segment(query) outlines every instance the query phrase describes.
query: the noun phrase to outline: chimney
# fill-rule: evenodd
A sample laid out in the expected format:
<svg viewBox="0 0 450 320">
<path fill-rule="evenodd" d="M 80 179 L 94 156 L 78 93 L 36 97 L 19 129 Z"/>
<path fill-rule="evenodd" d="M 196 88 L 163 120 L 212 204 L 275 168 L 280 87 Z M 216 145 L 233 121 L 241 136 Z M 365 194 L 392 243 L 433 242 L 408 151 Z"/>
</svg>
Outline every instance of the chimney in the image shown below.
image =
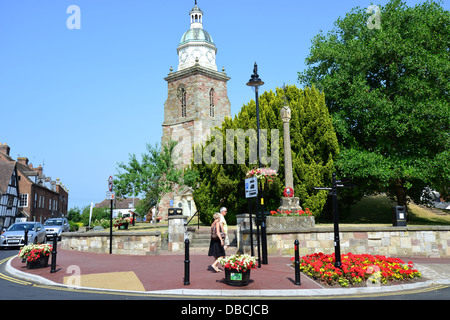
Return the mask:
<svg viewBox="0 0 450 320">
<path fill-rule="evenodd" d="M 41 165 L 40 164 L 38 168 L 33 168 L 33 171 L 34 169 L 37 173 L 38 171 L 39 176 L 41 176 L 43 172 L 43 169 Z"/>
<path fill-rule="evenodd" d="M 28 158 L 24 157 L 19 157 L 17 158 L 17 162 L 18 162 L 26 166 L 28 166 L 29 160 Z"/>
<path fill-rule="evenodd" d="M 0 144 L 0 153 L 2 153 L 8 156 L 10 155 L 10 148 L 7 144 L 7 143 L 2 144 L 1 142 Z"/>
</svg>

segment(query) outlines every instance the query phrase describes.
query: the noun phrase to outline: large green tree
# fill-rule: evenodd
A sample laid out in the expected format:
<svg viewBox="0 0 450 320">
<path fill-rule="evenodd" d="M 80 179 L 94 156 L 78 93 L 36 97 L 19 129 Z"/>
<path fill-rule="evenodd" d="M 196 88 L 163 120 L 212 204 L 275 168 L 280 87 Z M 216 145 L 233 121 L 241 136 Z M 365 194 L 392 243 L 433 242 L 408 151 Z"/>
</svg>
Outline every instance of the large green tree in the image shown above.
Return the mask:
<svg viewBox="0 0 450 320">
<path fill-rule="evenodd" d="M 174 163 L 178 156 L 173 152 L 177 143 L 173 141 L 169 141 L 160 148 L 156 145 L 154 146 L 147 144 L 147 152 L 141 155 L 141 160 L 138 159 L 135 154 L 130 154 L 128 163 L 122 162 L 118 164 L 118 172 L 114 180 L 114 188 L 119 196 L 137 196 L 139 195 L 143 197 L 138 206 L 137 210 L 139 214 L 143 215 L 147 214 L 151 206 L 157 204 L 160 200 L 163 194 L 171 191 L 176 184 L 192 185 L 192 181 L 196 179 L 196 172 L 181 169 Z"/>
<path fill-rule="evenodd" d="M 314 88 L 299 89 L 295 86 L 288 86 L 283 89 L 277 88 L 275 92 L 271 91 L 263 93 L 259 98 L 260 114 L 260 129 L 267 129 L 267 156 L 266 161 L 262 161 L 278 171 L 278 175 L 265 191 L 265 210 L 275 210 L 279 207 L 284 187 L 284 168 L 283 125 L 280 115 L 280 110 L 287 102 L 291 109 L 290 131 L 295 195 L 300 198 L 300 203 L 303 208 L 309 208 L 315 216 L 320 215 L 327 198 L 327 192 L 317 192 L 312 189 L 316 186 L 329 186 L 331 179 L 331 175 L 334 170 L 334 159 L 338 153 L 338 143 L 325 102 L 324 95 Z M 249 133 L 251 128 L 256 133 L 256 105 L 253 100 L 243 106 L 238 115 L 231 119 L 226 119 L 221 126 L 219 137 L 213 136 L 202 146 L 202 153 L 219 140 L 221 146 L 213 153 L 213 157 L 220 158 L 220 150 L 223 151 L 220 163 L 206 163 L 205 157 L 201 163 L 192 165 L 192 169 L 199 173 L 199 183 L 193 195 L 202 221 L 209 224 L 212 220 L 212 214 L 218 211 L 221 206 L 228 207 L 227 222 L 234 223 L 236 214 L 248 212 L 248 203 L 245 197 L 244 182 L 247 171 L 258 166 L 257 161 L 253 162 L 252 151 L 250 139 L 245 139 L 245 162 L 238 160 L 241 155 L 238 151 L 238 147 L 242 147 L 238 137 L 232 139 L 233 150 L 227 148 L 227 132 L 241 130 L 245 133 Z M 271 129 L 278 129 L 278 139 L 272 135 Z M 275 159 L 276 153 L 279 157 L 277 165 Z"/>
<path fill-rule="evenodd" d="M 313 85 L 324 92 L 340 144 L 340 154 L 337 165 L 342 177 L 352 177 L 361 193 L 374 192 L 387 192 L 401 205 L 407 205 L 409 198 L 419 202 L 425 186 L 430 186 L 444 193 L 450 185 L 450 81 L 450 13 L 442 8 L 439 2 L 428 1 L 410 8 L 399 0 L 392 0 L 384 6 L 378 6 L 377 11 L 355 8 L 343 18 L 337 20 L 333 29 L 326 34 L 320 33 L 313 39 L 310 54 L 306 59 L 307 69 L 299 74 L 299 82 L 308 86 Z"/>
</svg>

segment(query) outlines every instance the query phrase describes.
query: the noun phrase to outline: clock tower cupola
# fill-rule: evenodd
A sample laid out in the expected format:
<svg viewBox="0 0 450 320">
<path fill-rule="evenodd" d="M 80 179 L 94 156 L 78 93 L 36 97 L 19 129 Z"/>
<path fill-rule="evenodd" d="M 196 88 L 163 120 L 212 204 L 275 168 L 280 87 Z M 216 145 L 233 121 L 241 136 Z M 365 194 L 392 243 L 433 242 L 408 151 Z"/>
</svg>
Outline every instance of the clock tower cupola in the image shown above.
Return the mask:
<svg viewBox="0 0 450 320">
<path fill-rule="evenodd" d="M 189 13 L 190 17 L 190 29 L 184 33 L 177 48 L 177 50 L 179 57 L 179 61 L 178 70 L 182 70 L 191 67 L 197 63 L 200 65 L 213 70 L 217 70 L 215 59 L 217 49 L 210 34 L 203 28 L 203 13 L 198 6 L 196 1 L 195 5 Z"/>
</svg>

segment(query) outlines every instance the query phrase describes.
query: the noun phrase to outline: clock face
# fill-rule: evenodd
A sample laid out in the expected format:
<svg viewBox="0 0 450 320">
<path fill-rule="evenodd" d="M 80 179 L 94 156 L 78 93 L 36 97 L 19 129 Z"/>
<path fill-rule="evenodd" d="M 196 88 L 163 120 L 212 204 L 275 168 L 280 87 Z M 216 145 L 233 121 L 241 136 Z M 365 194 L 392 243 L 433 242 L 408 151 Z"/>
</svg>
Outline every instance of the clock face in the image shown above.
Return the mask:
<svg viewBox="0 0 450 320">
<path fill-rule="evenodd" d="M 206 55 L 207 58 L 210 63 L 213 62 L 214 58 L 214 55 L 211 50 L 209 50 Z"/>
<path fill-rule="evenodd" d="M 197 48 L 193 50 L 191 54 L 191 56 L 195 59 L 193 60 L 197 59 L 200 59 L 203 55 L 203 54 L 200 49 Z"/>
<path fill-rule="evenodd" d="M 180 53 L 179 57 L 180 61 L 180 62 L 184 63 L 186 60 L 187 59 L 188 55 L 185 50 L 182 50 Z"/>
</svg>

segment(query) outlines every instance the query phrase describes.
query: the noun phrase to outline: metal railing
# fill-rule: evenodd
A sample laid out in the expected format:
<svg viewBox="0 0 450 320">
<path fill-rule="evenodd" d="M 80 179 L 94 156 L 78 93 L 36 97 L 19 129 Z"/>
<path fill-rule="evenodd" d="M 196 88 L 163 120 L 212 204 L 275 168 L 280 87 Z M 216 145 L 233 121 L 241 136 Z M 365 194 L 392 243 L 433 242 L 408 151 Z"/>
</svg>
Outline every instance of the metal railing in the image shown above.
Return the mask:
<svg viewBox="0 0 450 320">
<path fill-rule="evenodd" d="M 191 216 L 191 217 L 186 224 L 186 228 L 188 226 L 191 221 L 199 212 L 198 209 L 195 214 Z M 200 224 L 200 220 L 198 215 L 197 228 L 199 229 Z"/>
</svg>

